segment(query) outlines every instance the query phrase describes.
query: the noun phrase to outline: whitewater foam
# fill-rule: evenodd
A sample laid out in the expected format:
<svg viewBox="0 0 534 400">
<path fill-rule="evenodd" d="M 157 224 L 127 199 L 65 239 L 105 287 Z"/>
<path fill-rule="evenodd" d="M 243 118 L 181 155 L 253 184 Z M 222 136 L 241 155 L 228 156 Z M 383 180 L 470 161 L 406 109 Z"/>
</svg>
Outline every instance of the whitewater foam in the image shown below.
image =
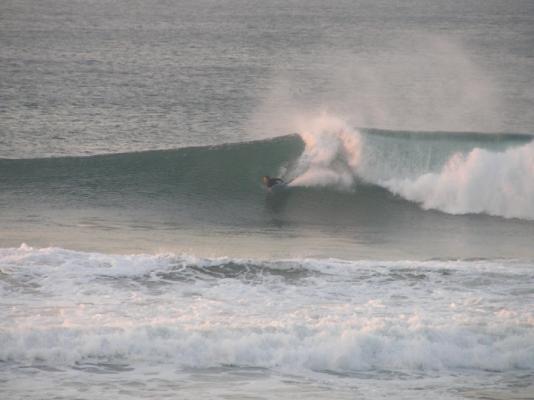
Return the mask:
<svg viewBox="0 0 534 400">
<path fill-rule="evenodd" d="M 0 251 L 0 286 L 2 291 L 0 360 L 17 364 L 36 364 L 54 367 L 93 362 L 127 363 L 166 363 L 181 367 L 205 368 L 229 365 L 301 371 L 320 371 L 401 370 L 407 373 L 465 368 L 476 370 L 512 371 L 518 369 L 534 369 L 534 316 L 532 312 L 532 264 L 515 261 L 362 261 L 305 259 L 265 260 L 222 258 L 201 258 L 188 255 L 111 255 L 70 251 L 58 248 L 35 249 L 24 246 Z"/>
<path fill-rule="evenodd" d="M 481 213 L 512 218 L 534 219 L 534 142 L 526 145 L 499 153 L 493 152 L 478 148 L 474 149 L 466 155 L 458 153 L 453 155 L 440 172 L 424 174 L 413 180 L 391 180 L 383 182 L 384 186 L 407 199 L 419 202 L 424 208 L 438 209 L 452 214 Z"/>
<path fill-rule="evenodd" d="M 292 179 L 291 186 L 328 186 L 349 191 L 360 181 L 380 186 L 408 200 L 420 203 L 424 209 L 435 209 L 453 214 L 482 213 L 510 218 L 534 219 L 534 142 L 502 150 L 476 147 L 435 157 L 440 148 L 428 148 L 424 154 L 411 154 L 418 150 L 414 143 L 414 149 L 395 148 L 395 141 L 390 144 L 388 152 L 380 151 L 373 147 L 372 141 L 358 130 L 353 128 L 337 117 L 324 113 L 318 117 L 307 119 L 307 125 L 302 125 L 301 136 L 306 148 L 289 175 Z M 442 159 L 443 164 L 429 162 L 433 158 Z M 441 153 L 448 151 L 447 147 L 441 143 Z"/>
</svg>

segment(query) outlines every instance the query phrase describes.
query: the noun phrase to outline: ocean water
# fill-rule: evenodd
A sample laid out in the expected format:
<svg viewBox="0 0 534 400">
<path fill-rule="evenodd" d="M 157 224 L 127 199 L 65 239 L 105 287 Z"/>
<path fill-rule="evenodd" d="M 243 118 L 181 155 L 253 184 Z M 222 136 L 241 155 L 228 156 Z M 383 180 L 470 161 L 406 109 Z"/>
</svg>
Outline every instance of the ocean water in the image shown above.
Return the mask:
<svg viewBox="0 0 534 400">
<path fill-rule="evenodd" d="M 0 3 L 0 392 L 3 399 L 79 398 L 340 399 L 534 399 L 534 4 L 530 1 L 238 1 L 103 1 L 19 0 Z M 265 174 L 283 177 L 288 186 L 267 192 L 260 182 Z"/>
</svg>

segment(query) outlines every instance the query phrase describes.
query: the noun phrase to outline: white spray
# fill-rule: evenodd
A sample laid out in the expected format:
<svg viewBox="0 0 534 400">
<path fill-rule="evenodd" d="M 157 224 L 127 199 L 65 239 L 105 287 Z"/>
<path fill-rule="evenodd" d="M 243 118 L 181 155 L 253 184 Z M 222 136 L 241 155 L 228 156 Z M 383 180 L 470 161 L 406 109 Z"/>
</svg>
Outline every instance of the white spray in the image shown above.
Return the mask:
<svg viewBox="0 0 534 400">
<path fill-rule="evenodd" d="M 497 83 L 475 61 L 459 42 L 435 35 L 414 35 L 392 39 L 387 52 L 328 54 L 300 64 L 296 76 L 287 70 L 280 73 L 281 79 L 274 83 L 272 92 L 266 96 L 264 106 L 257 111 L 251 128 L 259 134 L 271 134 L 275 132 L 298 132 L 305 144 L 305 150 L 294 166 L 284 174 L 292 186 L 327 186 L 349 191 L 358 181 L 379 185 L 404 198 L 420 203 L 422 207 L 456 214 L 483 213 L 511 218 L 534 219 L 534 143 L 500 152 L 479 148 L 466 149 L 464 153 L 453 153 L 447 161 L 446 146 L 435 150 L 445 158 L 430 170 L 416 161 L 409 145 L 406 154 L 392 143 L 380 152 L 369 143 L 368 136 L 352 127 L 371 127 L 398 130 L 501 132 L 514 128 L 512 122 L 502 119 L 505 108 L 499 101 Z"/>
<path fill-rule="evenodd" d="M 291 183 L 292 186 L 334 186 L 344 189 L 352 187 L 357 174 L 357 169 L 360 162 L 361 138 L 357 131 L 353 130 L 341 119 L 323 112 L 316 118 L 301 118 L 297 124 L 300 128 L 299 132 L 305 144 L 305 150 L 292 173 L 295 177 Z"/>
<path fill-rule="evenodd" d="M 302 118 L 300 134 L 306 148 L 289 175 L 294 177 L 291 186 L 327 186 L 345 190 L 350 189 L 359 181 L 381 186 L 406 199 L 420 203 L 426 209 L 437 209 L 451 214 L 483 213 L 510 218 L 534 219 L 534 141 L 502 152 L 476 148 L 466 154 L 454 153 L 438 172 L 422 171 L 414 177 L 398 177 L 398 171 L 389 170 L 385 167 L 377 168 L 377 163 L 387 164 L 388 160 L 378 160 L 371 147 L 359 131 L 352 128 L 341 119 L 323 112 L 317 118 Z M 392 146 L 391 157 L 396 150 Z"/>
</svg>

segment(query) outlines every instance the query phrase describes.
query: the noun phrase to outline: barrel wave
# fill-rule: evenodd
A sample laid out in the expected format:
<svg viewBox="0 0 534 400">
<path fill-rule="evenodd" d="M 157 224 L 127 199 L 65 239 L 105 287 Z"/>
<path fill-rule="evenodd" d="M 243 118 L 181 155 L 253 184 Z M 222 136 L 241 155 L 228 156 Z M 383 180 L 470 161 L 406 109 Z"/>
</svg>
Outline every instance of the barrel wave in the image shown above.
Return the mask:
<svg viewBox="0 0 534 400">
<path fill-rule="evenodd" d="M 27 200 L 38 197 L 41 204 L 154 209 L 178 208 L 186 215 L 219 220 L 223 223 L 252 224 L 266 195 L 259 178 L 266 174 L 280 176 L 290 182 L 288 190 L 282 195 L 268 197 L 268 206 L 275 210 L 289 205 L 295 199 L 299 209 L 290 214 L 307 222 L 330 217 L 334 208 L 340 221 L 345 221 L 360 213 L 377 213 L 410 209 L 433 209 L 452 214 L 486 214 L 508 218 L 534 220 L 534 149 L 533 136 L 522 134 L 449 133 L 443 132 L 400 132 L 353 128 L 341 120 L 326 114 L 303 124 L 300 133 L 267 140 L 214 146 L 82 157 L 0 160 L 1 179 L 5 201 L 20 201 L 18 194 L 24 193 Z"/>
</svg>

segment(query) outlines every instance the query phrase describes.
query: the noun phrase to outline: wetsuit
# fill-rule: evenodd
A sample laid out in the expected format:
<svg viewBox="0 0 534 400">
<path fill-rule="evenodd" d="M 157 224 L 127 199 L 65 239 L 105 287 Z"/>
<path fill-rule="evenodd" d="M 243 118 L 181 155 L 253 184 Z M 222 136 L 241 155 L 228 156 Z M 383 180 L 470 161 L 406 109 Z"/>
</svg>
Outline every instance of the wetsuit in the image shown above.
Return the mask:
<svg viewBox="0 0 534 400">
<path fill-rule="evenodd" d="M 285 182 L 281 179 L 279 178 L 273 178 L 266 176 L 268 177 L 264 177 L 264 183 L 268 188 L 272 188 L 274 185 L 283 183 Z"/>
</svg>

